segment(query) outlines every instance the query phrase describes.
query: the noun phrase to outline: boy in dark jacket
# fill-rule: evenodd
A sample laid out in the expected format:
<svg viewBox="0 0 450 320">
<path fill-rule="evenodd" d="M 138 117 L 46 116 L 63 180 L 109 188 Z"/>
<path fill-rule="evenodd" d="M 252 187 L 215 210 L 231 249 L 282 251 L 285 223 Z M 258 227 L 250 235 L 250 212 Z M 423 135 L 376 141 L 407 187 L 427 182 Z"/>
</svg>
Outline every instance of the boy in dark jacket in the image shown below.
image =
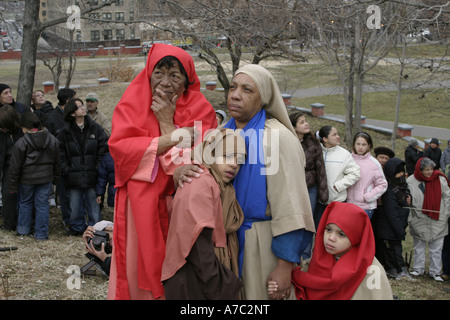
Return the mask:
<svg viewBox="0 0 450 320">
<path fill-rule="evenodd" d="M 66 122 L 58 137 L 60 144 L 61 166 L 66 188 L 69 194 L 71 212 L 69 234 L 74 235 L 82 235 L 86 227 L 85 210 L 87 210 L 90 226 L 100 221 L 100 210 L 96 198 L 96 193 L 95 189 L 97 181 L 98 169 L 103 158 L 104 154 L 107 149 L 107 137 L 102 127 L 95 122 L 87 115 L 87 111 L 81 99 L 75 98 L 69 100 L 64 109 L 64 119 Z"/>
<path fill-rule="evenodd" d="M 20 203 L 19 207 L 17 231 L 19 235 L 25 235 L 29 233 L 31 228 L 33 208 L 36 208 L 35 229 L 35 238 L 39 240 L 44 240 L 48 239 L 49 214 L 49 204 L 48 200 L 52 186 L 59 179 L 61 167 L 60 168 L 59 142 L 46 128 L 42 127 L 39 118 L 35 113 L 29 112 L 22 114 L 20 124 L 25 135 L 17 141 L 14 146 L 10 164 L 9 179 L 9 191 L 16 194 L 20 188 Z"/>
<path fill-rule="evenodd" d="M 396 158 L 392 158 L 387 161 L 384 170 L 385 176 L 388 183 L 388 189 L 382 196 L 383 205 L 378 212 L 376 230 L 378 238 L 382 239 L 384 245 L 383 252 L 385 256 L 384 262 L 387 275 L 397 279 L 407 278 L 411 279 L 405 262 L 402 255 L 402 245 L 401 241 L 405 240 L 408 215 L 410 210 L 404 207 L 409 206 L 411 199 L 407 185 L 405 175 L 405 163 L 400 159 Z"/>
</svg>

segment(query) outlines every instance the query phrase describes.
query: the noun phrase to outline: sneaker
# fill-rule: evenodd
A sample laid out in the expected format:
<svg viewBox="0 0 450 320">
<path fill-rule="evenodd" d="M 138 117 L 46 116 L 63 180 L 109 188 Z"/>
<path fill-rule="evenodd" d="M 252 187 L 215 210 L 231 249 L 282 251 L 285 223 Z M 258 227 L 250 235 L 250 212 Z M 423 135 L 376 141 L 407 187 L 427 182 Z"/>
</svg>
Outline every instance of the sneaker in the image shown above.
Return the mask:
<svg viewBox="0 0 450 320">
<path fill-rule="evenodd" d="M 419 272 L 419 271 L 414 270 L 410 272 L 410 275 L 415 276 L 419 276 L 423 275 L 423 272 Z"/>
<path fill-rule="evenodd" d="M 56 203 L 54 198 L 50 198 L 52 199 L 49 199 L 49 206 L 52 207 L 56 207 Z"/>
<path fill-rule="evenodd" d="M 398 277 L 398 273 L 397 273 L 396 269 L 392 268 L 394 269 L 387 270 L 386 273 L 387 276 L 392 278 L 396 278 Z"/>
<path fill-rule="evenodd" d="M 434 279 L 435 281 L 442 282 L 444 281 L 440 275 L 431 275 L 430 273 L 430 277 Z"/>
</svg>

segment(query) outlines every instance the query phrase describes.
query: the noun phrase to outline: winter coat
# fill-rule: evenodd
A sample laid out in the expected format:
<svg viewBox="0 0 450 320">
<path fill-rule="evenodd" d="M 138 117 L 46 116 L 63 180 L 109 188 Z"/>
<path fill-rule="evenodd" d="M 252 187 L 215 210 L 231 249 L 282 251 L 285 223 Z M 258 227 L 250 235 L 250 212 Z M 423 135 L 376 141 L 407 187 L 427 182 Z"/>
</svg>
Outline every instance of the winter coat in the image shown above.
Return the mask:
<svg viewBox="0 0 450 320">
<path fill-rule="evenodd" d="M 35 133 L 25 133 L 23 137 L 18 140 L 14 147 L 10 163 L 9 178 L 9 188 L 10 192 L 17 192 L 20 184 L 32 185 L 37 184 L 42 184 L 50 182 L 56 183 L 60 176 L 61 170 L 59 148 L 59 141 L 45 129 Z"/>
<path fill-rule="evenodd" d="M 64 120 L 64 110 L 58 105 L 57 105 L 52 112 L 48 114 L 47 121 L 47 127 L 51 134 L 57 137 L 60 132 L 65 125 L 66 124 Z"/>
<path fill-rule="evenodd" d="M 0 177 L 2 172 L 4 172 L 5 167 L 9 167 L 13 149 L 14 145 L 23 135 L 22 128 L 17 128 L 13 133 L 0 131 Z"/>
<path fill-rule="evenodd" d="M 435 168 L 437 170 L 441 169 L 440 168 L 440 163 L 442 152 L 442 150 L 438 147 L 434 148 L 428 147 L 424 152 L 424 157 L 427 157 L 434 161 L 436 165 Z"/>
<path fill-rule="evenodd" d="M 60 143 L 60 150 L 62 171 L 62 175 L 66 184 L 66 188 L 70 189 L 87 188 L 95 188 L 97 183 L 98 169 L 105 153 L 107 149 L 107 137 L 103 129 L 88 116 L 85 116 L 85 124 L 83 130 L 78 127 L 75 122 L 70 122 L 65 124 L 58 136 Z M 80 140 L 85 142 L 80 144 Z"/>
<path fill-rule="evenodd" d="M 325 148 L 321 143 L 326 170 L 327 182 L 329 194 L 327 205 L 333 201 L 337 201 L 342 202 L 347 200 L 347 188 L 356 183 L 360 177 L 360 168 L 354 160 L 350 152 L 339 146 L 337 146 L 330 148 Z"/>
<path fill-rule="evenodd" d="M 35 105 L 31 105 L 31 107 L 36 115 L 38 115 L 39 118 L 41 123 L 44 127 L 47 127 L 47 120 L 51 112 L 52 113 L 54 110 L 54 108 L 50 101 L 46 101 L 41 107 L 40 109 L 36 109 Z"/>
<path fill-rule="evenodd" d="M 432 219 L 426 214 L 422 213 L 422 209 L 424 198 L 424 194 L 419 187 L 420 181 L 418 180 L 412 175 L 406 180 L 412 196 L 412 209 L 411 209 L 408 221 L 410 226 L 410 232 L 413 237 L 426 241 L 432 241 L 445 236 L 448 234 L 448 219 L 450 215 L 450 189 L 444 176 L 439 177 L 441 185 L 441 191 L 442 193 L 440 207 L 439 220 Z"/>
<path fill-rule="evenodd" d="M 405 150 L 405 162 L 407 175 L 409 176 L 413 175 L 416 163 L 422 156 L 423 158 L 423 152 L 411 146 L 408 146 Z"/>
<path fill-rule="evenodd" d="M 368 152 L 364 155 L 358 155 L 352 152 L 352 156 L 356 163 L 360 168 L 360 177 L 358 181 L 347 189 L 348 196 L 346 201 L 355 204 L 364 210 L 376 209 L 377 205 L 377 201 L 387 189 L 387 183 L 380 163 Z"/>
<path fill-rule="evenodd" d="M 318 201 L 322 203 L 327 203 L 328 199 L 328 192 L 326 172 L 322 149 L 320 144 L 314 137 L 306 136 L 301 142 L 305 155 L 306 161 L 305 170 L 305 174 L 306 182 L 308 187 L 317 186 L 318 190 Z"/>
<path fill-rule="evenodd" d="M 106 185 L 108 185 L 107 201 L 108 207 L 114 207 L 114 202 L 115 198 L 116 188 L 114 187 L 115 183 L 115 175 L 114 162 L 109 152 L 107 152 L 104 156 L 99 168 L 98 173 L 98 179 L 96 187 L 96 196 L 104 196 L 106 189 Z"/>
<path fill-rule="evenodd" d="M 443 152 L 441 156 L 440 165 L 441 169 L 446 173 L 447 177 L 450 177 L 450 170 L 449 168 L 447 173 L 446 170 L 447 165 L 450 165 L 450 147 L 447 147 Z"/>
<path fill-rule="evenodd" d="M 382 204 L 377 209 L 376 227 L 374 228 L 376 231 L 376 236 L 381 239 L 390 240 L 405 240 L 406 233 L 406 229 L 408 222 L 409 209 L 407 207 L 406 197 L 409 195 L 408 185 L 404 179 L 402 183 L 399 179 L 395 179 L 396 169 L 399 165 L 404 165 L 403 161 L 397 158 L 391 158 L 386 164 L 384 170 L 385 175 L 388 182 L 388 187 L 386 191 L 382 196 Z"/>
</svg>

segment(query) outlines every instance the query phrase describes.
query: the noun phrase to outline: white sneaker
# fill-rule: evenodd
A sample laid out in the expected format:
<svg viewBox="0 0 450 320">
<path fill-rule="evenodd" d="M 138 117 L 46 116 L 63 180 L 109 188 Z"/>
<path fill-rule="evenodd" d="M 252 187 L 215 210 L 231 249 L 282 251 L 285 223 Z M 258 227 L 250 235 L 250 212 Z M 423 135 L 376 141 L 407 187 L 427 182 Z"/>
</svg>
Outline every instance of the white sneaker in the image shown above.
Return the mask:
<svg viewBox="0 0 450 320">
<path fill-rule="evenodd" d="M 429 276 L 435 280 L 435 281 L 442 282 L 444 281 L 442 277 L 439 275 L 431 275 Z"/>
<path fill-rule="evenodd" d="M 54 207 L 56 207 L 56 203 L 54 198 L 50 198 L 52 199 L 49 199 L 49 206 Z"/>
<path fill-rule="evenodd" d="M 410 275 L 415 276 L 420 276 L 424 274 L 418 271 L 414 270 L 410 272 Z"/>
</svg>

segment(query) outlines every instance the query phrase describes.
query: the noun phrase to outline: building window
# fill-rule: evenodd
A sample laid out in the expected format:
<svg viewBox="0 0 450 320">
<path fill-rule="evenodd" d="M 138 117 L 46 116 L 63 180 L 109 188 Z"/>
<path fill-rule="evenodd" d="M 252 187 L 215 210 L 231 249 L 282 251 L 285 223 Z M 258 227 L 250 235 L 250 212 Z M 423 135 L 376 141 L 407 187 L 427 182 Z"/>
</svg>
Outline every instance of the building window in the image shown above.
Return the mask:
<svg viewBox="0 0 450 320">
<path fill-rule="evenodd" d="M 115 5 L 118 6 L 123 6 L 124 5 L 124 1 L 122 0 L 116 0 Z"/>
<path fill-rule="evenodd" d="M 130 21 L 134 21 L 134 12 L 129 12 L 129 19 Z"/>
<path fill-rule="evenodd" d="M 96 5 L 98 5 L 98 0 L 91 0 L 91 4 L 95 6 Z"/>
<path fill-rule="evenodd" d="M 100 14 L 98 13 L 90 13 L 89 16 L 89 18 L 97 20 L 100 18 Z"/>
<path fill-rule="evenodd" d="M 125 30 L 123 29 L 116 29 L 116 39 L 119 40 L 124 40 L 125 38 Z"/>
<path fill-rule="evenodd" d="M 130 39 L 135 39 L 135 29 L 134 28 L 130 28 Z"/>
<path fill-rule="evenodd" d="M 108 13 L 102 13 L 102 20 L 112 20 L 112 13 L 110 12 L 106 12 Z"/>
<path fill-rule="evenodd" d="M 82 35 L 80 30 L 77 30 L 76 36 L 76 40 L 77 42 L 81 42 L 82 40 Z"/>
<path fill-rule="evenodd" d="M 99 41 L 100 39 L 100 31 L 98 30 L 92 30 L 91 33 L 91 41 Z"/>
<path fill-rule="evenodd" d="M 44 9 L 42 12 L 42 16 L 46 16 L 46 11 Z"/>
<path fill-rule="evenodd" d="M 116 12 L 115 15 L 115 21 L 124 21 L 124 12 Z"/>
<path fill-rule="evenodd" d="M 113 38 L 112 30 L 108 29 L 110 30 L 104 30 L 103 33 L 104 40 L 112 40 Z"/>
</svg>

